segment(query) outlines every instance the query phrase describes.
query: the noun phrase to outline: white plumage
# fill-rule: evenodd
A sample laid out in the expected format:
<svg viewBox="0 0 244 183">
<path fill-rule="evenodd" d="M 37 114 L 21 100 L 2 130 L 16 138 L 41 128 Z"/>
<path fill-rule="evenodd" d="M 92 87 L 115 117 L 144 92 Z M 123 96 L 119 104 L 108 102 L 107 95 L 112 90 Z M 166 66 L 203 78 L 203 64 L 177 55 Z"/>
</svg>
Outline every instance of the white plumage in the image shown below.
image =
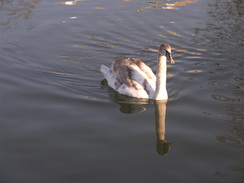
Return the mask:
<svg viewBox="0 0 244 183">
<path fill-rule="evenodd" d="M 166 60 L 167 59 L 173 64 L 174 62 L 171 55 L 171 49 L 170 45 L 166 44 L 161 44 L 158 55 L 158 62 L 157 75 L 154 74 L 148 65 L 147 65 L 139 59 L 136 58 L 118 59 L 113 60 L 111 67 L 109 68 L 104 65 L 101 66 L 101 71 L 108 82 L 108 85 L 121 94 L 133 97 L 140 98 L 148 98 L 158 100 L 163 100 L 168 98 L 166 87 L 166 73 L 167 69 Z"/>
</svg>

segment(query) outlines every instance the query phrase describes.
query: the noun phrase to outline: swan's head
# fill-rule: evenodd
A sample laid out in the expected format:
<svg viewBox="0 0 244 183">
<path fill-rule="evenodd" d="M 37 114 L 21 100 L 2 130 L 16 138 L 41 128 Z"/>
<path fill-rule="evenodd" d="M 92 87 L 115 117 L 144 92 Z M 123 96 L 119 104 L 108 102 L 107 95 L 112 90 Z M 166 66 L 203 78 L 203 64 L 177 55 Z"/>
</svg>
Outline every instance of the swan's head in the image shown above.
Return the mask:
<svg viewBox="0 0 244 183">
<path fill-rule="evenodd" d="M 159 51 L 159 55 L 162 55 L 166 57 L 167 59 L 171 64 L 175 64 L 174 59 L 173 61 L 171 50 L 171 46 L 169 44 L 163 43 L 165 44 L 160 45 Z"/>
</svg>

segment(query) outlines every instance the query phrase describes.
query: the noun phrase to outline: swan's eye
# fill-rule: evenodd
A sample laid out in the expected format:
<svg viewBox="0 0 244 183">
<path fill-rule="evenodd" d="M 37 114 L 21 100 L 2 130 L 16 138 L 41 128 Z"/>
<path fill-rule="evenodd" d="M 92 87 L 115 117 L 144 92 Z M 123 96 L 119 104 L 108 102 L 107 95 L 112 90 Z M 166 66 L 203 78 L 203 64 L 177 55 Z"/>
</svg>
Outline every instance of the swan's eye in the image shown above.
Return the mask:
<svg viewBox="0 0 244 183">
<path fill-rule="evenodd" d="M 166 56 L 170 54 L 168 50 L 164 49 L 166 54 Z"/>
</svg>

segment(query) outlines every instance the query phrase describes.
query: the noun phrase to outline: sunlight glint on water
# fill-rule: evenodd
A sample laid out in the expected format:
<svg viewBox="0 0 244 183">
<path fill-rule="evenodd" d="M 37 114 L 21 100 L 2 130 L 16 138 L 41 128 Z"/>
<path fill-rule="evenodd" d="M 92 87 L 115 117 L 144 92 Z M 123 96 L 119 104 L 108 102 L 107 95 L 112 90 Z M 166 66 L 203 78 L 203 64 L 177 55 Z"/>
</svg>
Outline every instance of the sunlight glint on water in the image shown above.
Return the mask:
<svg viewBox="0 0 244 183">
<path fill-rule="evenodd" d="M 89 0 L 63 1 L 39 0 L 30 1 L 18 0 L 3 0 L 0 4 L 0 39 L 0 76 L 1 88 L 0 92 L 1 144 L 1 173 L 0 182 L 12 183 L 55 182 L 63 183 L 70 182 L 119 182 L 204 182 L 239 183 L 243 182 L 243 150 L 244 92 L 243 35 L 243 3 L 237 0 L 229 1 L 206 0 L 160 1 L 122 0 L 97 1 Z M 138 57 L 156 71 L 157 49 L 162 42 L 170 43 L 176 64 L 168 66 L 167 85 L 169 100 L 167 104 L 152 101 L 135 99 L 120 95 L 108 87 L 100 71 L 101 64 L 109 65 L 114 58 Z"/>
</svg>

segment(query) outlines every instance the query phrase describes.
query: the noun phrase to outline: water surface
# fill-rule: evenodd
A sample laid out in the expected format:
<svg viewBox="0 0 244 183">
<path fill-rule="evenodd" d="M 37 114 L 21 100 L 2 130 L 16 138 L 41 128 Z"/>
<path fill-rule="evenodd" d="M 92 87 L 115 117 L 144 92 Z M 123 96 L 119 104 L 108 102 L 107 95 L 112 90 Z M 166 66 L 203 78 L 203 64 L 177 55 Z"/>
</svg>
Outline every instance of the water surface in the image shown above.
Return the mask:
<svg viewBox="0 0 244 183">
<path fill-rule="evenodd" d="M 244 9 L 242 1 L 238 0 L 186 0 L 182 1 L 102 0 L 98 1 L 90 0 L 63 1 L 53 0 L 1 0 L 0 5 L 0 52 L 0 80 L 1 84 L 0 97 L 1 170 L 0 181 L 4 183 L 81 182 L 89 183 L 98 182 L 192 182 L 236 182 L 243 182 L 244 178 L 243 146 L 244 136 L 243 130 L 244 114 L 244 76 L 243 49 Z M 107 86 L 100 71 L 100 64 L 109 65 L 112 59 L 120 57 L 137 57 L 143 60 L 155 71 L 158 46 L 163 42 L 169 42 L 173 48 L 173 56 L 176 64 L 168 67 L 168 76 L 167 85 L 169 96 L 168 103 L 157 104 L 152 101 L 136 100 L 120 95 Z"/>
</svg>

